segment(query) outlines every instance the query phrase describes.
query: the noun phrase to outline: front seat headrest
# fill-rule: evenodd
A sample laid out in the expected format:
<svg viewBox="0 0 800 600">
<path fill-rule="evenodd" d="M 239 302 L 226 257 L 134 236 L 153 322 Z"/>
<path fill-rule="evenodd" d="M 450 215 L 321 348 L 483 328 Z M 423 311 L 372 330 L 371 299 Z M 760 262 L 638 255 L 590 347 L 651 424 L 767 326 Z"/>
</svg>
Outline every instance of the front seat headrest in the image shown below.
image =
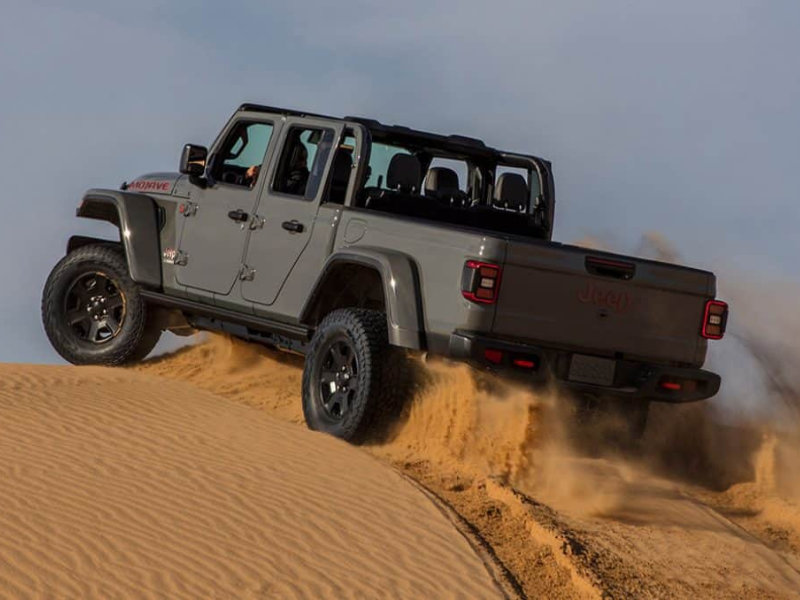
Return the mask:
<svg viewBox="0 0 800 600">
<path fill-rule="evenodd" d="M 494 204 L 498 206 L 524 212 L 528 205 L 529 195 L 527 183 L 524 177 L 517 173 L 503 173 L 498 177 L 495 190 L 494 199 Z"/>
<path fill-rule="evenodd" d="M 412 193 L 418 191 L 421 178 L 421 167 L 419 161 L 415 156 L 408 154 L 395 154 L 392 158 L 388 167 L 386 184 L 389 189 L 407 193 Z"/>
<path fill-rule="evenodd" d="M 332 169 L 332 184 L 346 187 L 349 182 L 349 178 L 352 170 L 353 162 L 351 151 L 342 148 L 338 148 L 335 154 Z"/>
<path fill-rule="evenodd" d="M 425 195 L 435 197 L 452 196 L 460 191 L 459 185 L 459 181 L 457 173 L 451 169 L 444 167 L 432 167 L 429 170 L 425 180 Z"/>
</svg>

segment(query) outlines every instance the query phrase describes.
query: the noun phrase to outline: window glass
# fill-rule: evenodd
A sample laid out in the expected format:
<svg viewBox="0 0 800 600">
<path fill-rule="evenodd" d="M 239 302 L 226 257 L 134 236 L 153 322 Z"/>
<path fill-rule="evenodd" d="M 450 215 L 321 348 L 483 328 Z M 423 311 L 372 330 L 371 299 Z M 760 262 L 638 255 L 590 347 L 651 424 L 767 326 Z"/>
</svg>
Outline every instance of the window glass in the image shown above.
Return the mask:
<svg viewBox="0 0 800 600">
<path fill-rule="evenodd" d="M 392 158 L 397 154 L 410 154 L 410 152 L 402 147 L 394 146 L 378 142 L 374 142 L 371 147 L 367 182 L 365 187 L 375 187 L 383 189 L 388 189 L 386 184 L 388 168 Z"/>
<path fill-rule="evenodd" d="M 312 128 L 292 127 L 287 135 L 273 187 L 274 191 L 297 196 L 310 200 L 315 198 L 319 189 L 331 151 L 334 140 L 334 130 L 325 128 Z"/>
<path fill-rule="evenodd" d="M 256 180 L 261 167 L 274 129 L 272 124 L 256 122 L 241 122 L 235 126 L 224 143 L 219 154 L 219 159 L 214 168 L 213 177 L 223 182 L 237 185 L 252 186 Z"/>
</svg>

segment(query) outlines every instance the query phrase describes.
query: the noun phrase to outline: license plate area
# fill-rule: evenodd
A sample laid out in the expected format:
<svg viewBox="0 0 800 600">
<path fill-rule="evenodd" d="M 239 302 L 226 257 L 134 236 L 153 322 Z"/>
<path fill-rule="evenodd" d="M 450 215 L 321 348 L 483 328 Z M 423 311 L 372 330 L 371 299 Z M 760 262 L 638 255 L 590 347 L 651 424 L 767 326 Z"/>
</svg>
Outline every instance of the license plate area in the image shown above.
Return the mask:
<svg viewBox="0 0 800 600">
<path fill-rule="evenodd" d="M 568 380 L 579 383 L 584 383 L 603 386 L 609 386 L 613 385 L 615 376 L 616 364 L 616 360 L 578 354 L 574 354 L 571 359 L 568 375 Z"/>
</svg>

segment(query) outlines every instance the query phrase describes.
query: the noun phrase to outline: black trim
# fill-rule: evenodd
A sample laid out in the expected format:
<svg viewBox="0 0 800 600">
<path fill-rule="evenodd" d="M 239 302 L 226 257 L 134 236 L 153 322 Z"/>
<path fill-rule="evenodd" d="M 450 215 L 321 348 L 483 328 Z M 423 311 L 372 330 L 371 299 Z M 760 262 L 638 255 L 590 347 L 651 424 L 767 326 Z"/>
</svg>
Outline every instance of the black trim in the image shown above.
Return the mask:
<svg viewBox="0 0 800 600">
<path fill-rule="evenodd" d="M 573 382 L 567 379 L 567 372 L 570 360 L 574 352 L 508 341 L 466 332 L 456 332 L 450 336 L 448 352 L 449 357 L 467 362 L 477 367 L 491 370 L 529 384 L 542 385 L 554 379 L 561 385 L 575 392 L 672 403 L 694 402 L 712 397 L 719 391 L 721 377 L 715 373 L 696 368 L 674 367 L 639 361 L 618 359 L 615 380 L 613 386 L 605 386 Z M 658 387 L 661 378 L 696 381 L 697 389 L 690 391 L 673 391 Z M 490 363 L 483 354 L 486 349 L 502 350 L 505 355 L 499 364 Z M 536 364 L 536 369 L 525 370 L 514 367 L 511 358 L 533 359 Z M 592 352 L 577 352 L 577 354 L 592 354 Z"/>
<path fill-rule="evenodd" d="M 93 189 L 87 192 L 76 212 L 78 217 L 108 221 L 119 228 L 121 242 L 124 247 L 130 275 L 135 282 L 153 288 L 160 288 L 162 283 L 158 215 L 155 201 L 148 195 L 115 190 Z"/>
<path fill-rule="evenodd" d="M 212 318 L 219 321 L 243 325 L 259 331 L 273 333 L 297 340 L 309 340 L 313 330 L 303 326 L 281 322 L 241 313 L 231 310 L 148 290 L 141 290 L 141 296 L 147 301 L 160 306 L 179 309 L 189 314 Z"/>
</svg>

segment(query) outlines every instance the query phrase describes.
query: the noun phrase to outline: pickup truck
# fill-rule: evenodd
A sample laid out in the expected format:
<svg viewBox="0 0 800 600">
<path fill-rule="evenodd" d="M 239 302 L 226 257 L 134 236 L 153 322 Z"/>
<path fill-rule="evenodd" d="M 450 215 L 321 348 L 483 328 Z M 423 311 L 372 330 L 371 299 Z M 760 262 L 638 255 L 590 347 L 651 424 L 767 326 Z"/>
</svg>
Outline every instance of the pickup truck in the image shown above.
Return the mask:
<svg viewBox="0 0 800 600">
<path fill-rule="evenodd" d="M 359 117 L 338 118 L 246 103 L 235 112 L 209 149 L 187 143 L 181 154 L 179 171 L 144 175 L 115 189 L 91 189 L 82 197 L 76 216 L 110 222 L 120 230 L 117 241 L 75 235 L 68 240 L 66 256 L 54 267 L 43 289 L 42 313 L 45 330 L 56 351 L 71 363 L 117 365 L 145 358 L 165 329 L 183 335 L 198 329 L 216 331 L 306 355 L 301 400 L 308 426 L 350 440 L 364 439 L 377 412 L 397 400 L 399 355 L 415 350 L 463 361 L 536 385 L 553 381 L 579 395 L 619 399 L 640 422 L 651 401 L 684 402 L 711 398 L 720 388 L 720 376 L 702 369 L 709 340 L 724 336 L 728 306 L 715 298 L 717 280 L 711 272 L 552 242 L 555 203 L 551 164 L 542 158 L 494 149 L 471 137 L 430 133 Z"/>
</svg>

